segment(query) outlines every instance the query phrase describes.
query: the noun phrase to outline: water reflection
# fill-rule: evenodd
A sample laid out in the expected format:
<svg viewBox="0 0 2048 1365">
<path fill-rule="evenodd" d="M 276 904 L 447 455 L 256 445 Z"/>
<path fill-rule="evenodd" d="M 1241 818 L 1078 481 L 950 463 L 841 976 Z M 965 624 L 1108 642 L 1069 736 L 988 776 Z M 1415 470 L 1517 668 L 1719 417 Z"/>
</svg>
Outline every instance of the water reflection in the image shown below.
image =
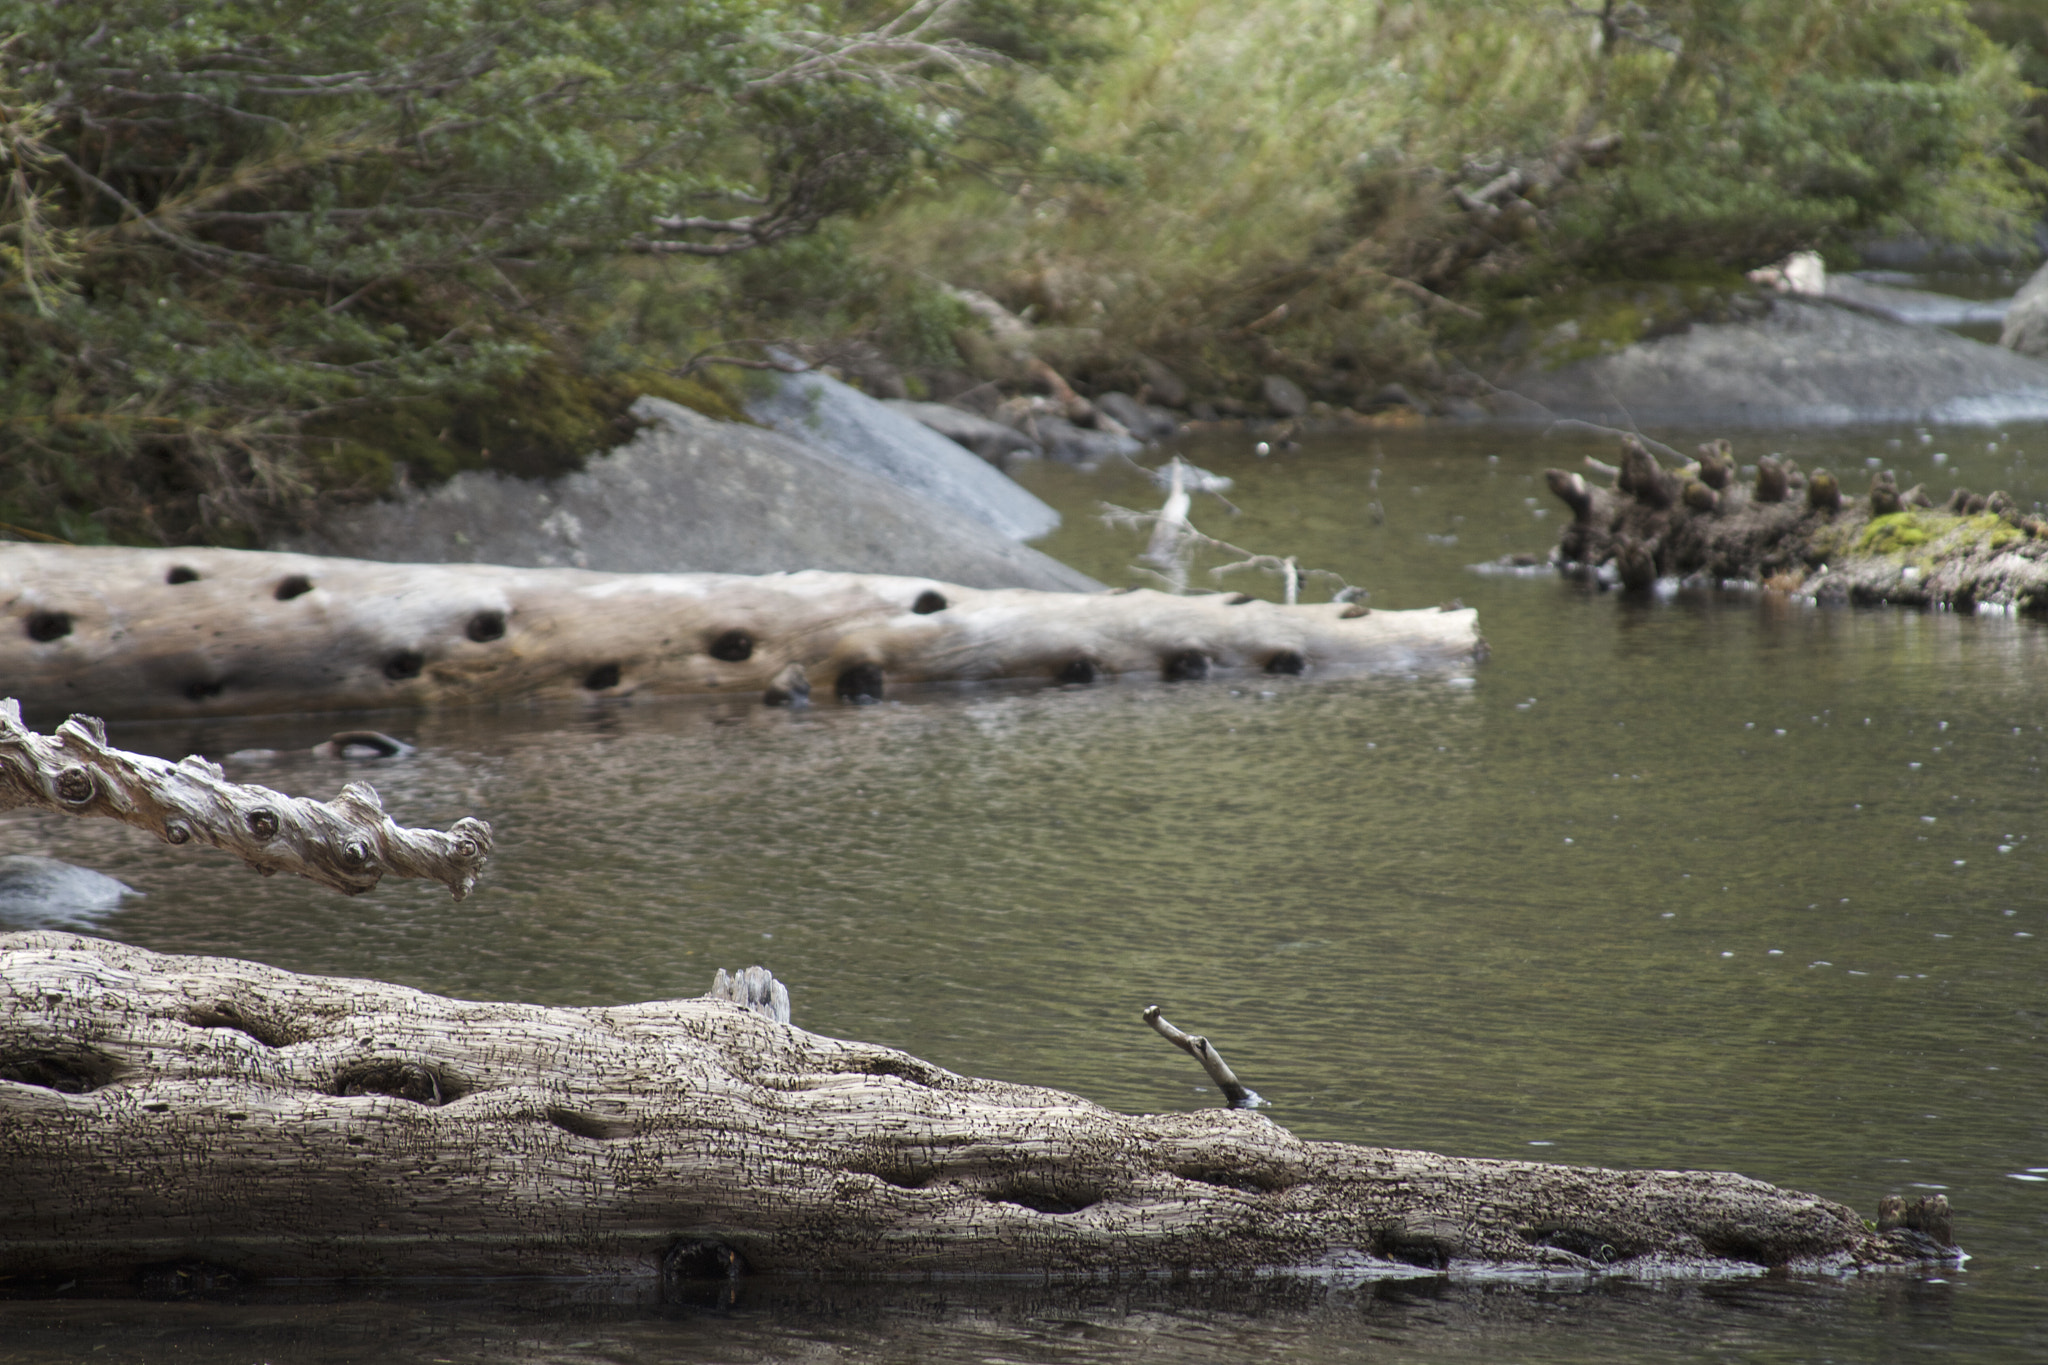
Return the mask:
<svg viewBox="0 0 2048 1365">
<path fill-rule="evenodd" d="M 1163 1299 L 774 1289 L 719 1314 L 598 1306 L 572 1313 L 491 1289 L 458 1303 L 5 1307 L 0 1338 L 59 1357 L 108 1321 L 112 1351 L 141 1339 L 318 1358 L 320 1333 L 361 1344 L 386 1327 L 451 1360 L 529 1340 L 546 1357 L 1092 1358 L 1096 1355 L 1692 1359 L 1706 1340 L 1743 1359 L 1874 1358 L 1945 1347 L 1985 1360 L 2037 1360 L 2048 1348 L 2048 1185 L 2011 1178 L 2048 1167 L 2048 962 L 2039 863 L 2048 635 L 2035 621 L 1810 607 L 1767 594 L 1686 591 L 1638 605 L 1571 581 L 1472 575 L 1470 562 L 1549 548 L 1540 470 L 1601 448 L 1488 429 L 1322 442 L 1270 459 L 1222 445 L 1192 455 L 1233 480 L 1242 516 L 1196 507 L 1196 523 L 1250 549 L 1292 552 L 1373 589 L 1375 606 L 1477 605 L 1494 657 L 1471 678 L 1318 678 L 925 692 L 873 707 L 784 712 L 728 702 L 360 718 L 419 747 L 412 757 L 345 764 L 309 752 L 346 721 L 328 717 L 114 728 L 115 742 L 166 755 L 278 751 L 230 763 L 232 776 L 316 796 L 368 779 L 406 824 L 491 819 L 500 852 L 472 900 L 400 883 L 350 901 L 91 823 L 0 813 L 0 851 L 63 858 L 141 889 L 99 931 L 161 950 L 239 954 L 301 971 L 382 977 L 460 995 L 585 1004 L 702 993 L 716 968 L 763 961 L 793 985 L 799 1025 L 902 1047 L 958 1070 L 1063 1087 L 1125 1110 L 1213 1105 L 1200 1071 L 1138 1021 L 1145 1004 L 1213 1037 L 1277 1119 L 1305 1136 L 1608 1165 L 1729 1167 L 1874 1210 L 1882 1194 L 1946 1190 L 1973 1261 L 1955 1282 L 1601 1287 L 1580 1292 L 1386 1287 L 1283 1304 L 1200 1287 Z M 1845 469 L 1879 457 L 1901 473 L 2040 494 L 2021 449 L 2048 446 L 2048 432 L 1918 433 L 1784 433 L 1765 448 Z M 1114 583 L 1141 546 L 1089 519 L 1096 499 L 1149 506 L 1141 475 L 1043 468 L 1032 485 L 1069 514 L 1055 552 Z"/>
<path fill-rule="evenodd" d="M 1946 1282 L 1888 1278 L 1839 1284 L 1770 1280 L 1670 1284 L 1562 1283 L 1538 1287 L 1399 1280 L 1344 1289 L 1294 1282 L 1044 1286 L 968 1283 L 911 1286 L 752 1282 L 663 1304 L 624 1293 L 569 1289 L 557 1284 L 508 1284 L 490 1288 L 394 1286 L 350 1298 L 271 1291 L 211 1303 L 0 1303 L 0 1333 L 25 1360 L 87 1356 L 110 1365 L 168 1358 L 204 1363 L 265 1359 L 317 1363 L 401 1359 L 465 1362 L 661 1360 L 683 1362 L 974 1360 L 1030 1362 L 1423 1359 L 1442 1362 L 1561 1361 L 1726 1358 L 1765 1362 L 1817 1359 L 1887 1360 L 1931 1339 L 1964 1358 L 1994 1362 L 2023 1359 L 1971 1325 L 1966 1288 Z M 1989 1303 L 1974 1316 L 1994 1319 L 2018 1306 Z"/>
</svg>

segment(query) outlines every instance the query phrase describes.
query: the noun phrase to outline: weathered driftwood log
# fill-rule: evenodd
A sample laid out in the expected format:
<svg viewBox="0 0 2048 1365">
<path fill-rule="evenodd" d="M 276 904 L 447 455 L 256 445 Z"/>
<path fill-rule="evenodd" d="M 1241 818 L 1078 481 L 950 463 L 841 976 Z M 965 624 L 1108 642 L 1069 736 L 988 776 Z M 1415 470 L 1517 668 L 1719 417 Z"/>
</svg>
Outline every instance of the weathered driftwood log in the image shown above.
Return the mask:
<svg viewBox="0 0 2048 1365">
<path fill-rule="evenodd" d="M 816 572 L 771 575 L 627 574 L 472 565 L 404 565 L 232 550 L 85 548 L 0 543 L 0 695 L 17 695 L 31 715 L 81 712 L 132 718 L 408 706 L 529 698 L 596 698 L 702 692 L 800 695 L 814 685 L 848 699 L 876 698 L 895 683 L 1035 677 L 1080 683 L 1123 673 L 1185 680 L 1221 670 L 1407 669 L 1469 660 L 1479 645 L 1474 611 L 1380 611 L 1339 603 L 1287 607 L 1231 596 L 1176 597 L 1150 591 L 1098 594 L 976 590 L 922 579 Z"/>
<path fill-rule="evenodd" d="M 153 833 L 176 846 L 197 841 L 233 854 L 265 876 L 286 870 L 352 896 L 373 889 L 385 875 L 440 881 L 459 901 L 470 892 L 493 846 L 490 825 L 472 817 L 462 818 L 447 832 L 400 827 L 386 815 L 376 791 L 366 783 L 349 783 L 332 803 L 291 797 L 264 787 L 228 782 L 218 765 L 194 755 L 175 763 L 110 747 L 99 719 L 75 715 L 47 738 L 25 727 L 17 699 L 0 697 L 0 810 L 28 806 L 70 815 L 109 817 Z"/>
<path fill-rule="evenodd" d="M 1667 470 L 1638 439 L 1626 438 L 1619 469 L 1587 461 L 1613 479 L 1612 487 L 1597 486 L 1578 473 L 1552 468 L 1546 475 L 1550 488 L 1574 514 L 1561 533 L 1555 556 L 1562 567 L 1611 575 L 1625 588 L 1644 591 L 1661 576 L 1759 584 L 1826 600 L 1974 609 L 1989 606 L 2029 612 L 2048 611 L 2048 524 L 2003 493 L 1979 495 L 1957 488 L 1938 507 L 1922 487 L 1900 491 L 1889 471 L 1873 474 L 1868 494 L 1851 497 L 1829 470 L 1803 474 L 1794 463 L 1767 455 L 1758 461 L 1752 481 L 1740 478 L 1727 441 L 1703 444 L 1698 461 Z"/>
<path fill-rule="evenodd" d="M 65 933 L 0 938 L 0 1275 L 120 1275 L 185 1260 L 252 1276 L 583 1274 L 627 1276 L 758 1271 L 1105 1273 L 1288 1268 L 1368 1274 L 1504 1266 L 1653 1273 L 1662 1266 L 1878 1266 L 1956 1254 L 1907 1226 L 1879 1234 L 1845 1207 L 1727 1173 L 1592 1170 L 1301 1141 L 1255 1111 L 1129 1117 L 1057 1091 L 962 1077 L 885 1048 L 818 1037 L 726 1000 L 698 999 L 585 1010 L 457 1001 L 378 982 L 313 978 L 236 960 L 168 956 Z"/>
</svg>

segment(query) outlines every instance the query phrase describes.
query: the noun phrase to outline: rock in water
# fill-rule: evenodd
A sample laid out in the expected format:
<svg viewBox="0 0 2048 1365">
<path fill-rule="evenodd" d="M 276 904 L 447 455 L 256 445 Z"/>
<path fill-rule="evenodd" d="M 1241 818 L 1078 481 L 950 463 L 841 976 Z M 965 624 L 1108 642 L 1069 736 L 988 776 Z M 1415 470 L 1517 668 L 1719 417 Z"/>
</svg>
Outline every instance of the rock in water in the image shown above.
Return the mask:
<svg viewBox="0 0 2048 1365">
<path fill-rule="evenodd" d="M 1037 442 L 1015 428 L 948 404 L 907 400 L 885 400 L 885 406 L 914 420 L 941 436 L 969 450 L 991 464 L 1000 467 L 1005 459 L 1012 456 L 1037 457 L 1043 453 Z"/>
<path fill-rule="evenodd" d="M 2039 357 L 2048 356 L 2048 265 L 2043 265 L 2019 290 L 2007 309 L 1999 344 L 2023 355 Z"/>
<path fill-rule="evenodd" d="M 141 894 L 110 876 L 52 858 L 28 855 L 0 856 L 0 923 L 12 927 L 89 927 L 119 907 L 123 896 Z"/>
<path fill-rule="evenodd" d="M 1168 409 L 1140 402 L 1130 395 L 1119 392 L 1107 392 L 1095 399 L 1098 408 L 1124 427 L 1136 438 L 1149 443 L 1167 439 L 1179 431 L 1180 419 Z"/>
<path fill-rule="evenodd" d="M 399 563 L 442 562 L 585 568 L 614 572 L 725 572 L 753 574 L 808 569 L 930 577 L 974 587 L 1090 591 L 1100 584 L 982 522 L 796 439 L 743 423 L 723 422 L 663 400 L 643 396 L 632 410 L 646 425 L 634 439 L 559 480 L 535 481 L 482 472 L 465 472 L 429 493 L 334 512 L 308 531 L 279 540 L 276 549 Z M 1043 506 L 963 449 L 954 454 L 1035 505 Z"/>
<path fill-rule="evenodd" d="M 2048 417 L 2048 363 L 1936 329 L 1905 325 L 1818 301 L 1786 297 L 1773 301 L 1767 314 L 1753 321 L 1696 324 L 1684 332 L 1637 343 L 1615 353 L 1548 369 L 1534 362 L 1494 377 L 1499 388 L 1542 406 L 1529 412 L 1512 400 L 1499 404 L 1505 417 L 1577 417 L 1626 428 L 1640 424 L 1809 425 L 1865 421 L 1995 423 Z"/>
<path fill-rule="evenodd" d="M 1268 373 L 1261 380 L 1262 396 L 1274 415 L 1281 418 L 1299 418 L 1308 412 L 1308 399 L 1300 386 L 1284 376 Z"/>
<path fill-rule="evenodd" d="M 809 371 L 781 376 L 772 394 L 748 403 L 749 414 L 761 423 L 973 519 L 1019 542 L 1043 535 L 1059 526 L 1059 514 L 970 451 L 910 417 L 826 375 Z"/>
</svg>

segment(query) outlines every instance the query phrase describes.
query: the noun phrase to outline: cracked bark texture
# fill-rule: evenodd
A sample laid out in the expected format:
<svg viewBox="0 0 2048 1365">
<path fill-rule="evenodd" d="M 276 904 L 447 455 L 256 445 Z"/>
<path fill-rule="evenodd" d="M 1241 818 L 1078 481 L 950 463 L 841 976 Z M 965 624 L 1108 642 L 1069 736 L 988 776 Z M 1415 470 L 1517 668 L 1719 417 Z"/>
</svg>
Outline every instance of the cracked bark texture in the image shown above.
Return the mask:
<svg viewBox="0 0 2048 1365">
<path fill-rule="evenodd" d="M 0 1274 L 116 1276 L 187 1261 L 245 1276 L 504 1275 L 674 1276 L 741 1272 L 1105 1274 L 1276 1269 L 1365 1274 L 1514 1267 L 1573 1272 L 1892 1264 L 1952 1254 L 1914 1231 L 1873 1232 L 1847 1207 L 1726 1173 L 1586 1169 L 1302 1141 L 1254 1111 L 1125 1116 L 1063 1092 L 958 1076 L 888 1048 L 818 1037 L 735 1001 L 710 998 L 584 1009 L 458 1001 L 378 982 L 308 977 L 238 960 L 170 956 L 66 933 L 0 936 Z M 762 1005 L 760 982 L 737 993 Z"/>
<path fill-rule="evenodd" d="M 597 701 L 635 695 L 734 693 L 793 698 L 812 688 L 848 700 L 877 699 L 896 684 L 1030 678 L 1081 684 L 1124 674 L 1186 681 L 1222 671 L 1410 670 L 1468 664 L 1481 647 L 1473 610 L 1380 611 L 1339 603 L 1287 606 L 1222 594 L 1183 598 L 1146 590 L 1099 594 L 974 589 L 923 579 L 810 571 L 774 575 L 630 574 L 458 564 L 402 565 L 268 552 L 0 545 L 0 695 L 18 696 L 28 714 L 163 718 L 543 699 Z"/>
<path fill-rule="evenodd" d="M 175 763 L 110 747 L 101 720 L 75 715 L 47 738 L 25 727 L 17 700 L 0 697 L 0 810 L 26 806 L 68 815 L 111 818 L 155 834 L 174 846 L 198 841 L 234 855 L 266 877 L 285 870 L 351 896 L 373 889 L 385 875 L 439 881 L 460 901 L 472 890 L 493 845 L 489 823 L 466 816 L 445 832 L 399 827 L 384 811 L 375 789 L 365 783 L 349 783 L 332 803 L 287 796 L 266 787 L 227 782 L 220 766 L 196 755 Z"/>
</svg>

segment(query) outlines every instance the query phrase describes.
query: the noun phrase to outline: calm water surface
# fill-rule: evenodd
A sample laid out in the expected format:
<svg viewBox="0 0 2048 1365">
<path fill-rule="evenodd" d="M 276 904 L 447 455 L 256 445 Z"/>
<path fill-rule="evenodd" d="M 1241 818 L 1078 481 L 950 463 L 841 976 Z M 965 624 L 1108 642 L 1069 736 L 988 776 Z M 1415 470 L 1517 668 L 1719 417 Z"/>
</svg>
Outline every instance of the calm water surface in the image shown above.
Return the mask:
<svg viewBox="0 0 2048 1365">
<path fill-rule="evenodd" d="M 145 893 L 87 930 L 165 951 L 237 954 L 300 971 L 381 977 L 456 995 L 582 1005 L 702 993 L 716 967 L 762 961 L 791 984 L 801 1026 L 904 1048 L 957 1070 L 1062 1087 L 1123 1110 L 1210 1106 L 1199 1071 L 1138 1021 L 1147 1003 L 1211 1037 L 1302 1136 L 1601 1165 L 1729 1168 L 1845 1201 L 1870 1216 L 1884 1193 L 1947 1192 L 1970 1262 L 1948 1276 L 1662 1285 L 924 1286 L 745 1285 L 734 1299 L 659 1306 L 626 1293 L 543 1286 L 261 1293 L 222 1303 L 0 1303 L 0 1360 L 1307 1360 L 2040 1360 L 2048 1357 L 2048 982 L 2042 767 L 2048 752 L 2048 631 L 2028 620 L 1805 607 L 1770 596 L 1685 590 L 1638 603 L 1549 577 L 1480 576 L 1468 564 L 1548 548 L 1558 526 L 1540 472 L 1600 448 L 1485 428 L 1326 439 L 1260 459 L 1246 437 L 1190 448 L 1190 458 L 1237 481 L 1232 502 L 1196 501 L 1197 526 L 1253 550 L 1300 553 L 1395 606 L 1476 605 L 1493 658 L 1458 675 L 930 691 L 873 707 L 784 712 L 723 701 L 363 717 L 420 745 L 416 758 L 345 766 L 303 752 L 345 722 L 332 717 L 112 728 L 117 743 L 168 756 L 205 752 L 241 779 L 324 797 L 365 776 L 405 824 L 483 815 L 499 832 L 494 867 L 470 901 L 399 883 L 352 901 L 169 849 L 134 832 L 17 813 L 0 816 L 0 852 L 48 854 L 108 871 Z M 1912 481 L 2048 497 L 2048 430 L 1749 434 L 1737 446 L 1855 471 L 1874 459 Z M 1024 477 L 1069 518 L 1045 547 L 1112 584 L 1126 583 L 1141 539 L 1095 520 L 1097 501 L 1156 506 L 1161 494 L 1135 471 L 1045 468 Z"/>
</svg>

